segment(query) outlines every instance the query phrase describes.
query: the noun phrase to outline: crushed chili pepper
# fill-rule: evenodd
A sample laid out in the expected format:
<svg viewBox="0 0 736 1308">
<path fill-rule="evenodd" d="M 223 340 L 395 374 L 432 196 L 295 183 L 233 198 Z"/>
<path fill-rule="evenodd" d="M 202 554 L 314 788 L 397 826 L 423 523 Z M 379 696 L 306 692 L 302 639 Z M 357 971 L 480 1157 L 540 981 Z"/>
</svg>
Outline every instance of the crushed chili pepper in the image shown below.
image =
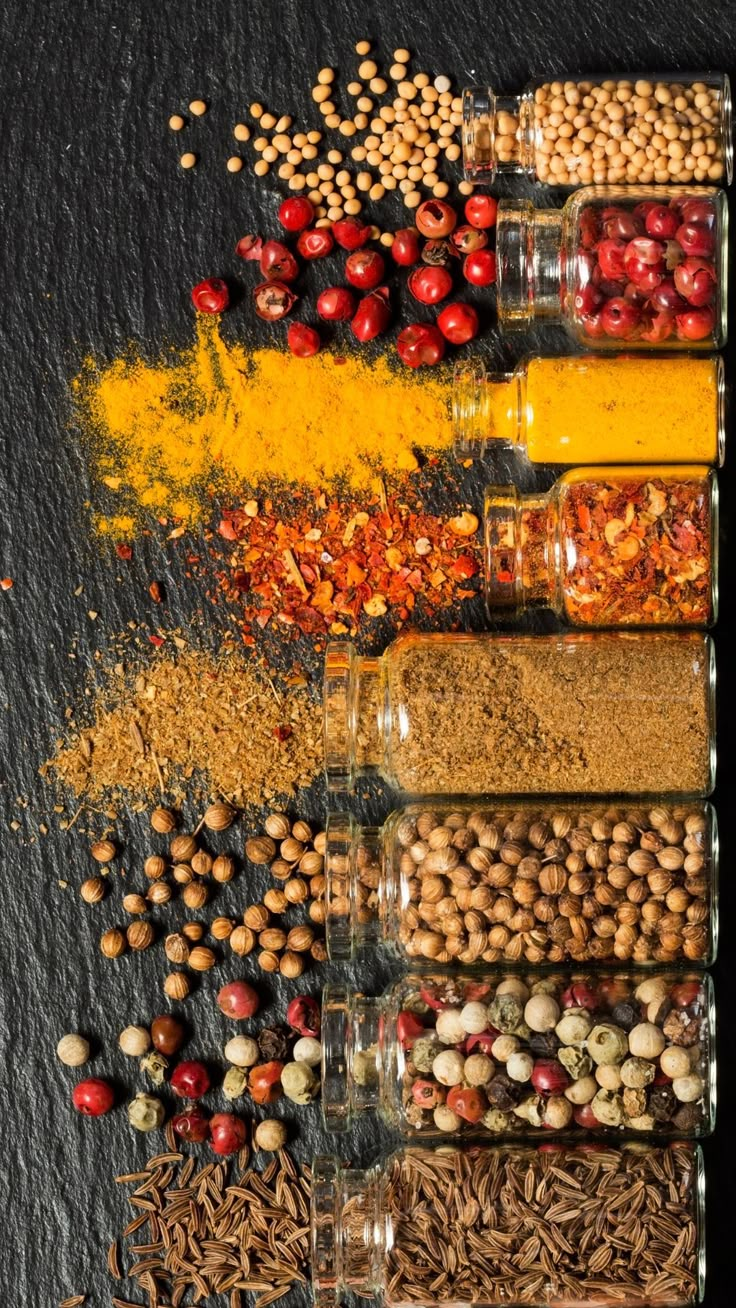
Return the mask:
<svg viewBox="0 0 736 1308">
<path fill-rule="evenodd" d="M 259 631 L 275 624 L 282 634 L 325 635 L 354 634 L 364 619 L 388 616 L 396 626 L 479 595 L 481 552 L 480 532 L 460 538 L 449 528 L 450 519 L 389 496 L 383 487 L 358 506 L 327 498 L 323 493 L 296 501 L 288 517 L 282 517 L 268 500 L 254 517 L 237 508 L 224 513 L 218 528 L 219 536 L 235 545 L 228 570 L 220 576 L 222 590 L 229 601 L 243 604 L 246 627 Z"/>
<path fill-rule="evenodd" d="M 160 584 L 157 580 L 153 580 L 149 586 L 149 593 L 152 600 L 157 604 L 161 603 L 163 599 L 162 589 Z"/>
</svg>

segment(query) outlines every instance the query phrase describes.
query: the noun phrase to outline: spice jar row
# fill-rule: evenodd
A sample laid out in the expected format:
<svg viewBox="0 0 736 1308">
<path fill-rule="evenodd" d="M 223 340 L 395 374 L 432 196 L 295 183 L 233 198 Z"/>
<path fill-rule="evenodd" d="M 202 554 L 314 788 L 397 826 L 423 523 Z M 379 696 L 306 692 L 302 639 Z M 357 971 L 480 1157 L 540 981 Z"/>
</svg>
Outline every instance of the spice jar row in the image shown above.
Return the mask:
<svg viewBox="0 0 736 1308">
<path fill-rule="evenodd" d="M 431 806 L 410 802 L 391 814 L 381 828 L 361 826 L 346 812 L 328 816 L 325 860 L 327 949 L 332 960 L 345 959 L 382 944 L 409 964 L 583 964 L 618 963 L 674 965 L 710 964 L 716 956 L 718 929 L 717 894 L 718 837 L 715 810 L 708 804 L 529 804 L 506 807 L 467 800 L 445 805 L 440 798 Z"/>
<path fill-rule="evenodd" d="M 452 400 L 456 455 L 463 460 L 491 454 L 500 443 L 521 446 L 532 463 L 583 464 L 694 463 L 723 463 L 725 445 L 725 374 L 721 356 L 682 354 L 659 357 L 626 354 L 547 356 L 535 355 L 521 361 L 512 374 L 490 374 L 479 357 L 457 365 Z"/>
<path fill-rule="evenodd" d="M 360 775 L 375 774 L 408 795 L 475 794 L 624 794 L 705 796 L 712 791 L 715 773 L 715 663 L 711 639 L 697 632 L 598 632 L 567 636 L 407 634 L 396 639 L 380 657 L 359 656 L 350 642 L 334 641 L 327 648 L 324 681 L 325 766 L 331 790 L 346 790 Z"/>
<path fill-rule="evenodd" d="M 730 81 L 720 73 L 701 73 L 693 75 L 611 74 L 605 77 L 564 77 L 530 82 L 520 95 L 498 95 L 489 87 L 473 87 L 464 91 L 462 142 L 466 177 L 473 182 L 491 181 L 497 173 L 514 172 L 557 187 L 594 183 L 684 183 L 731 180 L 733 160 Z"/>
<path fill-rule="evenodd" d="M 531 201 L 503 199 L 498 206 L 496 239 L 498 320 L 501 329 L 525 329 L 534 322 L 563 325 L 578 344 L 597 350 L 635 349 L 720 349 L 727 337 L 728 208 L 724 192 L 714 188 L 637 188 L 592 186 L 573 193 L 562 209 L 536 208 Z"/>
<path fill-rule="evenodd" d="M 701 1300 L 705 1289 L 704 1170 L 700 1148 L 682 1142 L 668 1146 L 522 1146 L 410 1148 L 397 1151 L 366 1172 L 346 1168 L 334 1157 L 316 1157 L 312 1177 L 312 1276 L 316 1308 L 333 1308 L 350 1293 L 388 1305 L 448 1306 L 514 1304 L 571 1308 L 575 1305 L 657 1305 L 661 1308 L 684 1308 Z"/>
<path fill-rule="evenodd" d="M 502 1137 L 540 1132 L 617 1131 L 700 1136 L 713 1130 L 715 1113 L 715 1011 L 710 976 L 700 973 L 655 973 L 644 978 L 634 973 L 520 975 L 488 970 L 471 977 L 446 973 L 413 974 L 393 985 L 382 998 L 369 998 L 338 986 L 324 992 L 322 1020 L 322 1103 L 327 1126 L 347 1128 L 357 1112 L 373 1108 L 404 1136 L 472 1133 Z"/>
</svg>

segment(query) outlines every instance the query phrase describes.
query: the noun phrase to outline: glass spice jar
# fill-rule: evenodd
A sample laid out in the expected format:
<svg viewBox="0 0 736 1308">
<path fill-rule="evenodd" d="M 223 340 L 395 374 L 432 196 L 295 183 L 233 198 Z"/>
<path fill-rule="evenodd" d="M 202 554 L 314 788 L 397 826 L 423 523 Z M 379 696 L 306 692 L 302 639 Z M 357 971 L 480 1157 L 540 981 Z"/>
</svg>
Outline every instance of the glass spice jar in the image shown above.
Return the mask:
<svg viewBox="0 0 736 1308">
<path fill-rule="evenodd" d="M 547 606 L 574 626 L 674 625 L 706 627 L 716 621 L 717 597 L 718 496 L 716 474 L 705 466 L 649 467 L 581 468 L 565 473 L 547 493 L 520 494 L 514 485 L 489 487 L 486 492 L 484 526 L 485 592 L 488 610 Z"/>
<path fill-rule="evenodd" d="M 705 1290 L 705 1171 L 700 1147 L 681 1142 L 664 1146 L 653 1144 L 588 1146 L 456 1145 L 401 1148 L 367 1171 L 346 1167 L 334 1156 L 317 1156 L 312 1167 L 311 1220 L 311 1262 L 315 1308 L 334 1308 L 350 1294 L 384 1304 L 386 1308 L 456 1308 L 527 1304 L 540 1308 L 574 1308 L 578 1305 L 683 1308 L 701 1301 Z"/>
<path fill-rule="evenodd" d="M 361 826 L 349 813 L 330 813 L 325 829 L 326 941 L 331 960 L 345 960 L 382 945 L 408 965 L 576 965 L 617 964 L 682 966 L 709 965 L 716 958 L 718 930 L 718 835 L 713 806 L 701 801 L 672 805 L 660 800 L 651 805 L 635 802 L 502 804 L 473 800 L 444 801 L 440 798 L 427 803 L 408 803 L 392 813 L 381 827 Z"/>
<path fill-rule="evenodd" d="M 621 184 L 731 182 L 733 161 L 730 81 L 722 73 L 679 74 L 617 75 L 532 81 L 520 95 L 497 96 L 490 87 L 474 87 L 464 90 L 462 138 L 465 176 L 473 182 L 491 182 L 499 172 L 523 173 L 531 179 L 557 187 L 612 183 Z"/>
<path fill-rule="evenodd" d="M 535 355 L 521 361 L 512 373 L 490 374 L 479 357 L 463 362 L 455 370 L 452 401 L 456 457 L 477 459 L 493 452 L 500 443 L 521 446 L 530 461 L 537 464 L 724 463 L 726 412 L 725 369 L 720 355 L 673 354 L 663 357 L 619 354 L 548 356 Z"/>
<path fill-rule="evenodd" d="M 724 192 L 714 188 L 687 188 L 592 186 L 575 192 L 561 209 L 536 209 L 530 200 L 501 200 L 497 218 L 497 307 L 501 329 L 525 329 L 533 322 L 562 323 L 577 343 L 593 349 L 714 349 L 724 345 L 727 333 L 727 204 Z"/>
<path fill-rule="evenodd" d="M 379 657 L 359 656 L 351 642 L 333 641 L 327 647 L 323 695 L 325 762 L 330 790 L 351 788 L 359 775 L 375 774 L 406 794 L 630 794 L 707 796 L 713 788 L 715 771 L 714 721 L 715 667 L 712 641 L 698 632 L 625 632 L 549 636 L 481 634 L 403 634 Z"/>
<path fill-rule="evenodd" d="M 376 999 L 337 985 L 325 988 L 322 1010 L 322 1104 L 326 1127 L 346 1129 L 360 1110 L 376 1109 L 388 1124 L 408 1138 L 467 1134 L 505 1137 L 540 1133 L 622 1132 L 685 1137 L 709 1135 L 715 1122 L 715 1010 L 711 978 L 707 973 L 595 974 L 580 972 L 525 976 L 487 969 L 470 976 L 438 972 L 409 974 Z"/>
</svg>

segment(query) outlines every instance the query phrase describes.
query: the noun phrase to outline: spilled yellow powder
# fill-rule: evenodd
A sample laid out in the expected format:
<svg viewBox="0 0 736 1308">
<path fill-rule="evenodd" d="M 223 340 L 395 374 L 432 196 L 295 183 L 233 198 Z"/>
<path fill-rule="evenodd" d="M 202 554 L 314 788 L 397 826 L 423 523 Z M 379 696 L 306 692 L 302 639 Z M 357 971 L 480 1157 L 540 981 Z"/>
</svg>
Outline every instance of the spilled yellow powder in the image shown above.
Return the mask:
<svg viewBox="0 0 736 1308">
<path fill-rule="evenodd" d="M 203 494 L 209 489 L 228 494 L 279 480 L 317 488 L 343 480 L 353 491 L 369 487 L 377 475 L 416 468 L 415 452 L 447 448 L 451 441 L 448 374 L 417 374 L 391 367 L 383 357 L 371 361 L 353 353 L 343 358 L 321 353 L 306 361 L 276 349 L 254 349 L 223 341 L 217 320 L 200 315 L 193 345 L 149 363 L 135 350 L 105 366 L 89 359 L 73 385 L 78 410 L 90 439 L 94 471 L 99 480 L 122 497 L 118 516 L 100 520 L 101 530 L 121 530 L 143 511 L 191 521 L 201 515 Z"/>
</svg>

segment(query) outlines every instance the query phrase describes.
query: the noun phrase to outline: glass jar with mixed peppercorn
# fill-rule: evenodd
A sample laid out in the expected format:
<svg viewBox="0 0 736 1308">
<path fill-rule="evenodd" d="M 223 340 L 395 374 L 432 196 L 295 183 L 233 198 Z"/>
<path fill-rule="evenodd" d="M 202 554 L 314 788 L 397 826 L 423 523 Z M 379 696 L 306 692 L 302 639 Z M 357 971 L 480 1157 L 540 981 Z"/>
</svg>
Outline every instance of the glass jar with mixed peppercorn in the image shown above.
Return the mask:
<svg viewBox="0 0 736 1308">
<path fill-rule="evenodd" d="M 681 74 L 563 78 L 531 82 L 520 95 L 498 96 L 490 87 L 473 87 L 464 91 L 462 140 L 466 177 L 473 182 L 492 181 L 497 172 L 524 173 L 532 179 L 558 187 L 602 183 L 625 184 L 731 182 L 733 162 L 730 83 L 727 76 L 717 73 L 685 75 Z"/>
<path fill-rule="evenodd" d="M 562 209 L 536 209 L 530 200 L 502 200 L 497 211 L 497 302 L 500 327 L 523 330 L 536 320 L 549 323 L 562 322 L 578 343 L 593 349 L 710 349 L 724 345 L 727 333 L 727 205 L 724 191 L 706 187 L 673 188 L 655 187 L 588 186 L 571 196 Z"/>
<path fill-rule="evenodd" d="M 369 998 L 339 986 L 325 989 L 322 1017 L 322 1104 L 327 1126 L 347 1128 L 356 1112 L 373 1108 L 407 1137 L 463 1134 L 506 1136 L 541 1132 L 618 1131 L 701 1136 L 713 1130 L 715 1112 L 714 1005 L 711 978 L 704 973 L 637 973 L 516 975 L 488 970 L 472 976 L 443 973 L 412 974 L 392 986 L 382 998 Z"/>
<path fill-rule="evenodd" d="M 489 609 L 520 609 L 547 605 L 575 626 L 664 625 L 707 626 L 715 621 L 717 601 L 717 478 L 707 466 L 658 467 L 583 468 L 565 473 L 548 493 L 521 495 L 514 485 L 488 487 L 485 504 L 486 599 Z"/>
</svg>

